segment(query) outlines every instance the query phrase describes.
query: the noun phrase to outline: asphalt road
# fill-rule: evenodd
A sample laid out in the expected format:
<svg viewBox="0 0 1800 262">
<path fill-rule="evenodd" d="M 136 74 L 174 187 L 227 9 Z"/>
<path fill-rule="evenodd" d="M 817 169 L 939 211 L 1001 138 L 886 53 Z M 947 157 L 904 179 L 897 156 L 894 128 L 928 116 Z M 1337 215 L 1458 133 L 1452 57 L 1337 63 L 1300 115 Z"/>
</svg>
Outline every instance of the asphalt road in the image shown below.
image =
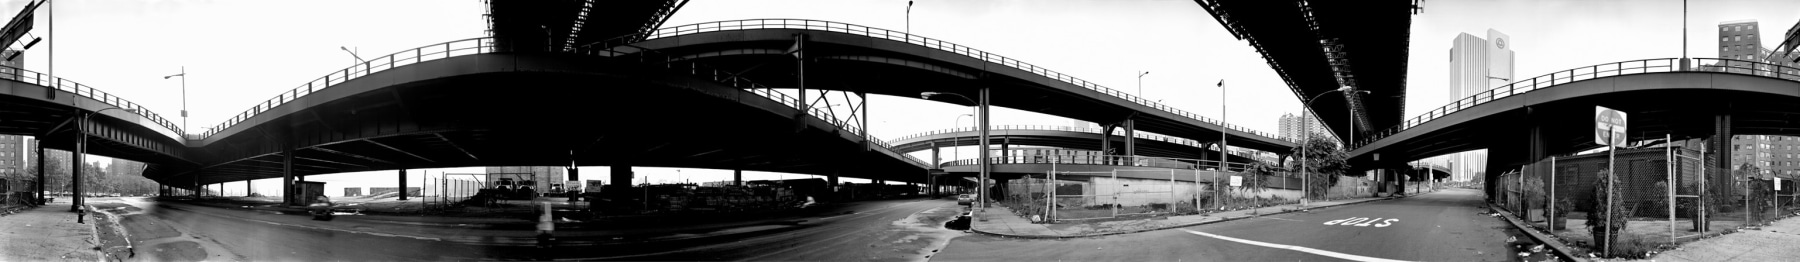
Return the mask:
<svg viewBox="0 0 1800 262">
<path fill-rule="evenodd" d="M 1517 234 L 1500 218 L 1484 215 L 1479 191 L 1470 189 L 1449 189 L 1444 191 L 1407 198 L 1239 220 L 1182 228 L 1091 238 L 1044 240 L 1004 238 L 982 235 L 957 238 L 935 259 L 950 261 L 1338 261 L 1342 260 L 1361 261 L 1405 260 L 1412 261 L 1518 261 L 1514 247 L 1507 240 Z"/>
<path fill-rule="evenodd" d="M 698 260 L 717 261 L 721 260 L 776 261 L 923 261 L 953 238 L 964 235 L 961 231 L 942 229 L 942 222 L 962 212 L 963 208 L 952 200 L 907 199 L 857 202 L 843 204 L 830 212 L 837 215 L 808 218 L 803 222 L 780 226 L 760 226 L 757 231 L 686 240 L 602 246 L 596 249 L 588 249 L 578 254 L 568 254 L 565 258 L 588 260 Z"/>
<path fill-rule="evenodd" d="M 855 202 L 829 205 L 818 210 L 820 215 L 777 225 L 759 225 L 723 230 L 724 234 L 671 238 L 673 241 L 649 241 L 597 246 L 564 246 L 549 251 L 497 241 L 478 241 L 483 231 L 417 227 L 393 235 L 360 231 L 374 225 L 343 218 L 329 222 L 310 220 L 308 216 L 193 205 L 176 202 L 158 202 L 148 198 L 90 198 L 89 205 L 115 218 L 135 246 L 136 256 L 128 260 L 175 261 L 217 260 L 294 261 L 374 260 L 379 261 L 439 260 L 547 260 L 675 260 L 838 261 L 922 261 L 963 232 L 943 229 L 941 223 L 963 211 L 953 200 L 906 199 Z M 457 239 L 418 237 L 424 235 L 458 235 Z"/>
<path fill-rule="evenodd" d="M 308 216 L 265 214 L 258 211 L 227 209 L 172 203 L 159 203 L 147 198 L 101 198 L 88 200 L 89 205 L 117 215 L 121 226 L 127 231 L 137 253 L 133 260 L 172 261 L 218 260 L 279 261 L 379 260 L 384 261 L 421 260 L 516 259 L 532 259 L 535 254 L 527 247 L 469 245 L 438 240 L 420 239 L 402 236 L 356 233 L 354 224 L 332 229 L 307 224 Z"/>
</svg>

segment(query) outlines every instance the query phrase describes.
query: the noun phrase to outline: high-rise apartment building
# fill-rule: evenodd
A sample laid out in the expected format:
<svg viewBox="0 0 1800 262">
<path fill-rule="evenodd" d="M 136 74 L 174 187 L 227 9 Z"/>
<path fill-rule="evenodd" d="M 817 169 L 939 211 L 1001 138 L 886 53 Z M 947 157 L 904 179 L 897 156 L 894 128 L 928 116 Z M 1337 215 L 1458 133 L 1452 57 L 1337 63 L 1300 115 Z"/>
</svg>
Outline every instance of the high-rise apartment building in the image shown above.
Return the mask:
<svg viewBox="0 0 1800 262">
<path fill-rule="evenodd" d="M 1763 135 L 1739 135 L 1732 138 L 1731 159 L 1734 169 L 1750 166 L 1762 171 L 1762 174 L 1775 174 L 1791 177 L 1800 174 L 1800 137 Z M 1760 65 L 1756 66 L 1762 70 L 1781 70 L 1789 74 L 1800 73 L 1792 67 L 1800 67 L 1800 63 L 1796 63 L 1798 53 L 1783 51 L 1777 52 L 1762 47 L 1759 23 L 1755 20 L 1722 21 L 1718 26 L 1718 57 L 1722 59 L 1745 60 L 1780 65 L 1790 68 L 1770 68 Z M 1712 65 L 1715 66 L 1729 66 L 1729 70 L 1739 70 L 1748 71 L 1744 65 Z"/>
<path fill-rule="evenodd" d="M 1789 177 L 1800 174 L 1800 138 L 1788 136 L 1758 135 L 1733 135 L 1731 154 L 1733 169 L 1738 169 L 1746 165 L 1755 167 L 1757 170 L 1766 171 L 1762 174 L 1777 174 Z"/>
<path fill-rule="evenodd" d="M 1516 54 L 1512 49 L 1510 36 L 1493 29 L 1488 29 L 1484 38 L 1466 33 L 1460 34 L 1453 39 L 1449 62 L 1449 86 L 1446 104 L 1486 92 L 1518 80 L 1514 78 L 1514 61 Z M 1426 161 L 1451 169 L 1451 181 L 1464 181 L 1471 180 L 1477 172 L 1485 171 L 1486 149 L 1466 152 L 1454 153 Z"/>
<path fill-rule="evenodd" d="M 1760 60 L 1758 54 L 1761 49 L 1758 21 L 1754 20 L 1738 20 L 1719 23 L 1719 58 L 1726 59 L 1744 60 L 1755 61 Z"/>
<path fill-rule="evenodd" d="M 25 146 L 23 136 L 13 135 L 0 135 L 0 175 L 24 174 L 26 169 Z"/>
<path fill-rule="evenodd" d="M 1309 119 L 1312 123 L 1304 123 L 1302 117 L 1291 113 L 1286 113 L 1279 117 L 1278 135 L 1280 139 L 1291 141 L 1300 141 L 1302 138 L 1302 125 L 1305 124 L 1305 129 L 1310 130 L 1311 136 L 1318 137 L 1332 137 L 1321 122 L 1319 122 L 1316 116 L 1308 114 L 1304 119 Z"/>
</svg>

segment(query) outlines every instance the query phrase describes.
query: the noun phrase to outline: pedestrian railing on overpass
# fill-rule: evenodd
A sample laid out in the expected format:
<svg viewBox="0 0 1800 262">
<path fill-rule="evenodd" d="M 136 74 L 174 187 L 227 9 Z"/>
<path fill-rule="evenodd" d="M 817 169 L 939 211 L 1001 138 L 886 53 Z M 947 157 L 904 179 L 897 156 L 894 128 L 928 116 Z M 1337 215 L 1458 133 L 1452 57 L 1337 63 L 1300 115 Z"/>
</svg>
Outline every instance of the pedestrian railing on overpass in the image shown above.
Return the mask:
<svg viewBox="0 0 1800 262">
<path fill-rule="evenodd" d="M 903 42 L 959 54 L 1010 67 L 1092 90 L 1136 103 L 1145 106 L 1208 123 L 1218 124 L 1224 128 L 1264 137 L 1280 140 L 1276 135 L 1239 126 L 1212 119 L 1109 88 L 1068 75 L 1009 58 L 965 46 L 898 31 L 863 26 L 845 23 L 827 21 L 800 19 L 749 19 L 741 20 L 707 22 L 664 28 L 638 34 L 624 36 L 585 45 L 581 48 L 592 50 L 607 50 L 611 52 L 635 52 L 641 48 L 627 46 L 641 39 L 652 39 L 710 32 L 767 29 L 795 29 L 824 31 L 851 34 Z M 629 48 L 631 51 L 615 51 L 621 47 Z"/>
<path fill-rule="evenodd" d="M 8 66 L 0 66 L 0 79 L 10 80 L 53 88 L 57 90 L 65 91 L 84 97 L 96 100 L 111 106 L 130 111 L 136 111 L 136 114 L 144 117 L 157 125 L 173 130 L 177 134 L 185 134 L 177 123 L 168 120 L 142 106 L 110 94 L 79 83 L 41 73 Z"/>
<path fill-rule="evenodd" d="M 990 136 L 995 131 L 1018 130 L 1053 131 L 1079 132 L 1086 133 L 1101 134 L 1105 131 L 1100 128 L 1093 128 L 1052 125 L 995 125 L 990 128 Z M 1133 133 L 1135 138 L 1153 140 L 1200 148 L 1206 148 L 1204 144 L 1196 140 L 1137 131 Z M 908 140 L 934 135 L 964 132 L 979 132 L 976 127 L 959 128 L 935 130 L 904 136 L 890 140 L 886 143 L 904 143 Z M 1232 153 L 1232 155 L 1245 158 L 1255 158 L 1241 153 Z"/>
<path fill-rule="evenodd" d="M 1601 64 L 1560 71 L 1520 81 L 1469 96 L 1411 118 L 1398 125 L 1381 130 L 1367 133 L 1354 143 L 1351 149 L 1359 148 L 1387 137 L 1428 122 L 1460 111 L 1503 98 L 1564 84 L 1591 79 L 1636 74 L 1678 71 L 1680 58 L 1660 58 L 1654 59 L 1633 60 Z"/>
<path fill-rule="evenodd" d="M 1131 166 L 1179 169 L 1210 170 L 1217 170 L 1220 162 L 1215 160 L 1115 155 L 1056 154 L 1049 155 L 1027 155 L 996 157 L 989 157 L 989 164 L 1041 164 Z M 944 163 L 943 166 L 961 166 L 978 165 L 981 158 L 956 160 Z M 1251 165 L 1244 163 L 1232 163 L 1228 162 L 1224 165 L 1230 170 L 1247 170 Z"/>
</svg>

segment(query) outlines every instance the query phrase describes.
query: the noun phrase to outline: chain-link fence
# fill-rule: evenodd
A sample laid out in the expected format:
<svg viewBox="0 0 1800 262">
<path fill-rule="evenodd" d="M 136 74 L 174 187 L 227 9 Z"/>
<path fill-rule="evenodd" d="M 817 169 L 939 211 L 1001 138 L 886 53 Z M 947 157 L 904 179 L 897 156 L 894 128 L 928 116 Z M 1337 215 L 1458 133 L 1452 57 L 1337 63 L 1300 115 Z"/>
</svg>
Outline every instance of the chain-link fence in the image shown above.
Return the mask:
<svg viewBox="0 0 1800 262">
<path fill-rule="evenodd" d="M 1782 178 L 1782 191 L 1775 190 L 1778 177 L 1753 170 L 1712 167 L 1721 157 L 1700 147 L 1688 147 L 1678 144 L 1667 147 L 1619 150 L 1611 152 L 1552 158 L 1515 168 L 1488 182 L 1495 186 L 1494 205 L 1510 211 L 1540 228 L 1545 229 L 1575 243 L 1592 247 L 1597 251 L 1610 248 L 1614 254 L 1641 253 L 1660 245 L 1687 242 L 1735 228 L 1761 225 L 1795 212 L 1792 180 Z M 1606 229 L 1606 223 L 1594 222 L 1605 218 L 1614 213 L 1615 235 L 1598 234 Z M 1613 205 L 1603 205 L 1608 197 L 1615 198 Z M 1609 175 L 1613 182 L 1607 183 Z"/>
<path fill-rule="evenodd" d="M 1061 171 L 1008 180 L 1002 186 L 1004 192 L 997 192 L 1000 202 L 1021 216 L 1036 221 L 1072 221 L 1141 216 L 1158 216 L 1196 212 L 1195 202 L 1210 194 L 1207 184 L 1198 181 L 1199 173 L 1192 170 L 1166 170 L 1124 170 L 1089 172 L 1077 172 Z"/>
<path fill-rule="evenodd" d="M 34 191 L 36 188 L 36 184 L 35 180 L 14 179 L 0 179 L 0 206 L 18 206 L 33 205 L 37 204 L 34 200 L 36 195 Z"/>
</svg>

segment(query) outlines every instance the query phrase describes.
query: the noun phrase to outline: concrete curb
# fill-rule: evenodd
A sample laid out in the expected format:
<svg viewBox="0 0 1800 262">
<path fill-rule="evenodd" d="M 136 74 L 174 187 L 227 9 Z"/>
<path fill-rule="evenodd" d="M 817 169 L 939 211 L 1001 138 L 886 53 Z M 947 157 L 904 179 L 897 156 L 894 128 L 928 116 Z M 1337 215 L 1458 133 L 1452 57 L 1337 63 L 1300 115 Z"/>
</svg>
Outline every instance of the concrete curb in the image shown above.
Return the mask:
<svg viewBox="0 0 1800 262">
<path fill-rule="evenodd" d="M 1083 235 L 1064 236 L 1052 235 L 1032 235 L 1010 234 L 982 231 L 971 227 L 970 231 L 983 234 L 996 236 L 1020 238 L 1041 239 L 1056 239 L 1071 238 L 1094 237 L 1127 234 L 1194 226 L 1238 220 L 1248 218 L 1281 214 L 1304 210 L 1308 211 L 1312 210 L 1374 202 L 1396 199 L 1410 197 L 1414 195 L 1380 198 L 1348 203 L 1339 204 L 1328 206 L 1317 206 L 1305 209 L 1284 209 L 1281 211 L 1249 216 L 1227 217 L 1223 217 L 1218 220 L 1181 224 L 1163 227 L 1125 231 Z"/>
<path fill-rule="evenodd" d="M 1511 213 L 1489 205 L 1490 210 L 1499 214 L 1515 228 L 1526 233 L 1527 235 L 1551 248 L 1560 258 L 1580 262 L 1589 260 L 1582 258 L 1576 256 L 1567 245 L 1556 239 L 1543 234 L 1536 229 L 1525 225 Z"/>
</svg>

